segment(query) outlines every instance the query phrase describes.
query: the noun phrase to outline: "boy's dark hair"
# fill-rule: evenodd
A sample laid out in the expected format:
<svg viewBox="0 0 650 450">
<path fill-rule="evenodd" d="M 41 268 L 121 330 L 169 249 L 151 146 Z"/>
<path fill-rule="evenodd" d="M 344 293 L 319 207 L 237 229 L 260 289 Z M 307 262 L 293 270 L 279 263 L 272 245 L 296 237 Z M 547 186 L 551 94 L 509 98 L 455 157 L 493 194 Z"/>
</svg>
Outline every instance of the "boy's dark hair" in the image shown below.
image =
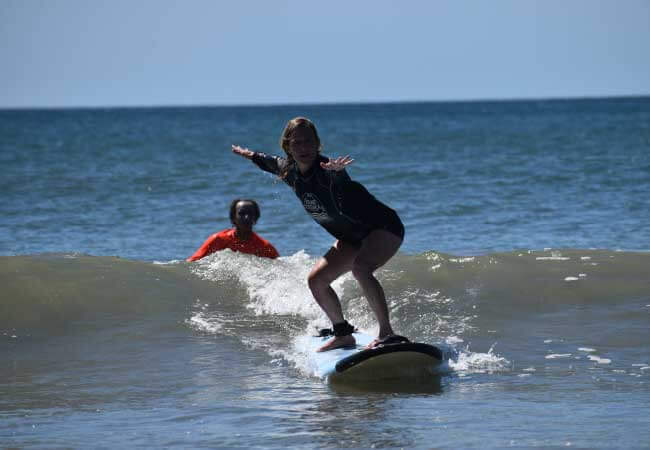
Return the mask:
<svg viewBox="0 0 650 450">
<path fill-rule="evenodd" d="M 232 201 L 230 207 L 230 219 L 233 226 L 235 223 L 236 207 L 239 202 L 250 202 L 254 206 L 255 212 L 255 221 L 256 223 L 260 216 L 260 209 L 258 205 L 254 200 L 248 199 L 239 199 L 239 198 Z"/>
</svg>

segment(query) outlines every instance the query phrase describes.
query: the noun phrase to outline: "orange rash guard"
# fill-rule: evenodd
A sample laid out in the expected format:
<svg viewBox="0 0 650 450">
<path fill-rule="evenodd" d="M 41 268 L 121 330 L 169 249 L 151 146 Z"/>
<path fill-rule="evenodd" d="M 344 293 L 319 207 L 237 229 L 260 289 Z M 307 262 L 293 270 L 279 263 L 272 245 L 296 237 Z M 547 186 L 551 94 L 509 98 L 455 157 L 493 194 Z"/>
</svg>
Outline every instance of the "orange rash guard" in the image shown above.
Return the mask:
<svg viewBox="0 0 650 450">
<path fill-rule="evenodd" d="M 210 236 L 203 244 L 187 261 L 195 261 L 211 254 L 217 251 L 228 248 L 234 251 L 252 254 L 261 257 L 276 258 L 280 255 L 277 251 L 269 242 L 253 232 L 251 236 L 248 240 L 244 241 L 239 240 L 235 235 L 235 228 L 221 231 Z"/>
</svg>

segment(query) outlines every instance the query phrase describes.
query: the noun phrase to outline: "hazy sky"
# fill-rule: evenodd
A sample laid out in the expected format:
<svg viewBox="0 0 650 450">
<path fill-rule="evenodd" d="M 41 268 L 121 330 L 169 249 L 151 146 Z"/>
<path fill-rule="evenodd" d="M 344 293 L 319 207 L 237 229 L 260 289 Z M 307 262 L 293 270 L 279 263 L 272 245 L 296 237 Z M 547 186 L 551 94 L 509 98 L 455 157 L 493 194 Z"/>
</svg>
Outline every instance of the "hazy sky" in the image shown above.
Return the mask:
<svg viewBox="0 0 650 450">
<path fill-rule="evenodd" d="M 379 101 L 572 97 L 623 95 L 650 95 L 650 0 L 547 0 L 363 1 L 127 0 L 0 0 L 0 107 L 231 104 L 253 104 Z"/>
</svg>

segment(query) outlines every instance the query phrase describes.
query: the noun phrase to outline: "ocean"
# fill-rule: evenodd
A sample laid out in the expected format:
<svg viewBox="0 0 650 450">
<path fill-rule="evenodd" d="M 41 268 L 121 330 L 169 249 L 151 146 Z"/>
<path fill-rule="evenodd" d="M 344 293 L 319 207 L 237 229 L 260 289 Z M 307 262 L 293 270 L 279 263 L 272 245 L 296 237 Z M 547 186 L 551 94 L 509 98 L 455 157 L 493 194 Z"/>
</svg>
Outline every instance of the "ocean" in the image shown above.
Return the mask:
<svg viewBox="0 0 650 450">
<path fill-rule="evenodd" d="M 0 110 L 0 447 L 330 448 L 494 448 L 511 447 L 650 448 L 650 97 L 570 100 L 217 107 Z M 279 137 L 288 118 L 305 115 L 316 123 L 327 156 L 353 156 L 349 175 L 398 212 L 407 230 L 401 251 L 376 273 L 386 291 L 394 328 L 399 334 L 443 348 L 446 364 L 426 380 L 345 385 L 318 378 L 301 342 L 318 328 L 329 325 L 310 294 L 305 280 L 311 268 L 334 240 L 306 214 L 290 188 L 230 151 L 232 143 L 280 156 Z M 255 230 L 279 249 L 279 260 L 264 259 L 225 250 L 193 263 L 184 262 L 211 233 L 230 227 L 228 206 L 234 198 L 255 198 L 262 214 Z M 349 274 L 334 282 L 348 320 L 361 329 L 376 334 L 376 323 L 358 285 Z"/>
</svg>

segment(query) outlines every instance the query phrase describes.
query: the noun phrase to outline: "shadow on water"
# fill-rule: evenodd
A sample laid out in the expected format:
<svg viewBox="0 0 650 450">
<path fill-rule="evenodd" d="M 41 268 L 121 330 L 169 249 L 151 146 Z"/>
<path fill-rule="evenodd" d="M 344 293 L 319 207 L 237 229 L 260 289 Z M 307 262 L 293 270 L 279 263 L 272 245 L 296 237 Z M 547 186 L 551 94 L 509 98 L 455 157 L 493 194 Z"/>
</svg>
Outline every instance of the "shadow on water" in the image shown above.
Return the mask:
<svg viewBox="0 0 650 450">
<path fill-rule="evenodd" d="M 440 375 L 419 379 L 412 378 L 408 381 L 393 379 L 381 381 L 351 382 L 344 383 L 338 382 L 322 385 L 324 391 L 310 400 L 310 406 L 301 412 L 298 420 L 292 419 L 290 425 L 295 434 L 294 438 L 298 441 L 304 436 L 310 444 L 320 447 L 355 448 L 388 447 L 393 448 L 417 446 L 419 437 L 404 424 L 412 420 L 418 421 L 423 410 L 426 417 L 433 405 L 437 404 L 436 397 L 442 392 Z M 430 427 L 431 423 L 427 421 L 426 428 Z"/>
</svg>

